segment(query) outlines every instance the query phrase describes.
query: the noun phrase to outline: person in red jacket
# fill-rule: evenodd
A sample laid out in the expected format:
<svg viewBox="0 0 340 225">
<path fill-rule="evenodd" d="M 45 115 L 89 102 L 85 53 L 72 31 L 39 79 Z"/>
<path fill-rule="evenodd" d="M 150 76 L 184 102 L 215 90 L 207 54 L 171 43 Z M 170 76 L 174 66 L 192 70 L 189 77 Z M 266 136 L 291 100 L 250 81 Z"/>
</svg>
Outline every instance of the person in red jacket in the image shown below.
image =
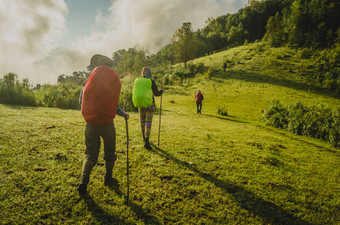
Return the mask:
<svg viewBox="0 0 340 225">
<path fill-rule="evenodd" d="M 82 168 L 81 181 L 78 187 L 79 194 L 84 195 L 87 191 L 87 186 L 89 182 L 91 171 L 97 162 L 102 138 L 104 143 L 104 156 L 106 173 L 104 179 L 104 185 L 118 185 L 118 181 L 112 175 L 114 164 L 117 159 L 116 150 L 116 132 L 113 120 L 116 114 L 123 117 L 128 121 L 129 115 L 120 108 L 118 104 L 121 86 L 121 85 L 118 73 L 112 69 L 113 61 L 109 58 L 105 56 L 97 54 L 92 57 L 88 69 L 92 72 L 85 83 L 80 96 L 81 112 L 86 122 L 85 135 L 85 145 L 86 143 L 85 157 Z"/>
<path fill-rule="evenodd" d="M 202 100 L 203 102 L 204 97 L 200 90 L 198 90 L 195 95 L 195 99 L 197 108 L 197 114 L 201 114 L 202 104 Z"/>
</svg>

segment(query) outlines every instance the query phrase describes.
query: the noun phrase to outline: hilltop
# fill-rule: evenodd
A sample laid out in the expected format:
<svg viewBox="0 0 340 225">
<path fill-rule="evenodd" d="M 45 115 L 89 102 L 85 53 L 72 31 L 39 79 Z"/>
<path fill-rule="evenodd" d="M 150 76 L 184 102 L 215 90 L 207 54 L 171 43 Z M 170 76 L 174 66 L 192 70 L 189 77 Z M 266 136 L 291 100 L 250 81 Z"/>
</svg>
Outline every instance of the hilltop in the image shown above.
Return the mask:
<svg viewBox="0 0 340 225">
<path fill-rule="evenodd" d="M 315 105 L 324 104 L 329 107 L 335 109 L 340 103 L 339 95 L 334 92 L 321 87 L 321 85 L 309 76 L 303 76 L 301 71 L 308 65 L 312 64 L 312 54 L 309 58 L 301 57 L 309 51 L 305 49 L 295 49 L 286 47 L 274 48 L 270 47 L 263 42 L 259 42 L 233 48 L 207 56 L 196 59 L 188 62 L 189 68 L 190 64 L 198 65 L 202 64 L 207 68 L 205 72 L 195 74 L 193 78 L 184 79 L 180 82 L 174 83 L 181 85 L 168 86 L 169 90 L 175 90 L 175 93 L 184 92 L 192 94 L 200 88 L 205 93 L 207 97 L 204 108 L 211 114 L 215 114 L 218 106 L 224 105 L 229 108 L 230 115 L 236 116 L 253 121 L 258 121 L 262 111 L 267 108 L 272 100 L 278 100 L 286 104 L 301 101 L 307 105 Z M 173 70 L 179 70 L 179 74 L 183 73 L 184 64 L 178 64 Z M 223 63 L 227 62 L 227 68 L 223 72 Z M 188 98 L 186 105 L 190 105 L 192 99 Z"/>
</svg>

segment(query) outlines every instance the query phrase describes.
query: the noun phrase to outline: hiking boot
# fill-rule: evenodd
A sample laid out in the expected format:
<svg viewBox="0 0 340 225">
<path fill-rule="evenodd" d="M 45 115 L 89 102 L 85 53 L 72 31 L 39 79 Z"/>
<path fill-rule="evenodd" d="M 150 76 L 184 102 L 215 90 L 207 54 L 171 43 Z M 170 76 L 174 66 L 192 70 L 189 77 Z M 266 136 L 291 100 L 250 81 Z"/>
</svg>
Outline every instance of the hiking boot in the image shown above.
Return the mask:
<svg viewBox="0 0 340 225">
<path fill-rule="evenodd" d="M 77 189 L 80 195 L 85 195 L 87 192 L 87 185 L 82 183 L 78 186 L 78 188 Z"/>
<path fill-rule="evenodd" d="M 105 175 L 104 184 L 106 186 L 119 186 L 119 184 L 118 180 L 114 177 L 106 177 Z"/>
</svg>

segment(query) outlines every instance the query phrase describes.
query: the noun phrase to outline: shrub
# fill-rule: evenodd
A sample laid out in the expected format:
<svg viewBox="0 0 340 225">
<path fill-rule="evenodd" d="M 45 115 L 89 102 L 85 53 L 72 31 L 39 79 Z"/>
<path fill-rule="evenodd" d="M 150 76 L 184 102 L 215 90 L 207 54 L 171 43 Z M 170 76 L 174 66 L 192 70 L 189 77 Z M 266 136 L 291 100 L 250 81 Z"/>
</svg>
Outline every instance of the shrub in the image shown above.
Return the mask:
<svg viewBox="0 0 340 225">
<path fill-rule="evenodd" d="M 132 100 L 132 88 L 125 88 L 121 90 L 120 99 L 119 98 L 119 103 L 121 107 L 122 108 L 127 111 L 134 112 L 138 111 L 138 108 L 135 107 Z"/>
<path fill-rule="evenodd" d="M 50 85 L 48 84 L 42 85 L 42 87 L 37 91 L 36 96 L 37 101 L 39 105 L 46 107 L 55 107 L 65 109 L 80 109 L 79 100 L 80 93 L 82 87 L 73 83 L 67 82 L 69 83 L 61 83 L 57 85 Z"/>
<path fill-rule="evenodd" d="M 132 100 L 132 96 L 134 81 L 135 79 L 132 77 L 126 77 L 120 81 L 122 82 L 122 83 L 120 95 L 119 104 L 121 108 L 127 111 L 134 112 L 138 111 L 138 110 L 134 105 Z"/>
<path fill-rule="evenodd" d="M 193 64 L 195 63 L 190 62 L 183 66 L 180 65 L 176 67 L 174 72 L 171 76 L 172 82 L 175 83 L 179 78 L 182 83 L 184 79 L 186 79 L 195 77 L 195 75 L 199 73 L 204 74 L 202 73 L 206 72 L 206 68 L 203 63 Z M 169 82 L 168 80 L 167 82 Z M 177 79 L 174 79 L 175 78 Z"/>
<path fill-rule="evenodd" d="M 335 147 L 340 147 L 340 107 L 334 112 L 330 109 L 325 107 L 324 105 L 314 106 L 309 107 L 305 106 L 300 102 L 284 106 L 278 101 L 273 101 L 268 109 L 264 110 L 263 117 L 266 124 L 275 127 L 288 129 L 289 132 L 294 133 L 300 135 L 308 136 L 319 139 L 323 140 L 328 141 Z"/>
<path fill-rule="evenodd" d="M 299 66 L 298 71 L 298 75 L 301 76 L 307 77 L 314 81 L 318 82 L 321 87 L 334 91 L 338 94 L 340 94 L 340 45 L 336 45 L 336 46 L 330 49 L 318 50 L 320 51 L 314 50 L 314 56 L 309 56 L 312 54 L 310 49 L 303 49 L 299 51 L 297 55 L 303 58 L 308 58 L 310 62 L 303 63 Z"/>
<path fill-rule="evenodd" d="M 212 76 L 212 70 L 208 69 L 210 70 L 207 70 L 204 74 L 204 76 L 205 78 L 210 80 Z"/>
<path fill-rule="evenodd" d="M 263 117 L 265 120 L 266 125 L 272 126 L 278 128 L 287 128 L 288 122 L 288 112 L 278 100 L 273 100 L 269 108 L 263 111 Z"/>
<path fill-rule="evenodd" d="M 217 112 L 219 115 L 228 116 L 228 112 L 226 106 L 224 105 L 220 106 L 217 107 Z"/>
<path fill-rule="evenodd" d="M 17 75 L 13 73 L 9 73 L 5 75 L 4 74 L 3 78 L 0 78 L 0 103 L 4 104 L 19 105 L 32 106 L 36 106 L 37 104 L 35 99 L 33 90 L 29 88 L 30 86 L 28 79 L 24 79 L 20 82 Z"/>
<path fill-rule="evenodd" d="M 194 74 L 200 73 L 204 73 L 206 70 L 206 68 L 203 63 L 199 63 L 197 64 L 190 64 L 189 71 Z"/>
<path fill-rule="evenodd" d="M 333 113 L 332 118 L 332 120 L 333 122 L 330 127 L 329 132 L 329 140 L 332 145 L 336 147 L 340 147 L 340 112 L 340 107 Z"/>
<path fill-rule="evenodd" d="M 287 126 L 288 130 L 292 133 L 295 133 L 299 135 L 302 135 L 302 131 L 304 123 L 304 114 L 308 112 L 308 108 L 307 110 L 300 101 L 293 104 L 287 106 L 286 112 L 287 114 Z"/>
</svg>

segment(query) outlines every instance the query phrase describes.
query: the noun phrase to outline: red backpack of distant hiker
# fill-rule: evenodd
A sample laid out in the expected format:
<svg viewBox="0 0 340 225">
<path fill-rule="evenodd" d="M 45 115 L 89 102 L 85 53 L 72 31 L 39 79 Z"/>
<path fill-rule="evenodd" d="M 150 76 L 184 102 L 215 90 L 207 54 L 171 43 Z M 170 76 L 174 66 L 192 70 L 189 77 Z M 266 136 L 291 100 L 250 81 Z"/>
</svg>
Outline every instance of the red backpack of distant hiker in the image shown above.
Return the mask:
<svg viewBox="0 0 340 225">
<path fill-rule="evenodd" d="M 82 100 L 81 109 L 82 114 L 86 122 L 93 125 L 106 125 L 110 123 L 115 118 L 118 106 L 120 92 L 121 88 L 121 84 L 120 79 L 118 73 L 114 70 L 106 66 L 97 66 L 91 73 L 83 88 Z"/>
<path fill-rule="evenodd" d="M 195 101 L 199 103 L 202 102 L 203 98 L 203 96 L 201 92 L 197 92 L 195 96 Z"/>
</svg>

